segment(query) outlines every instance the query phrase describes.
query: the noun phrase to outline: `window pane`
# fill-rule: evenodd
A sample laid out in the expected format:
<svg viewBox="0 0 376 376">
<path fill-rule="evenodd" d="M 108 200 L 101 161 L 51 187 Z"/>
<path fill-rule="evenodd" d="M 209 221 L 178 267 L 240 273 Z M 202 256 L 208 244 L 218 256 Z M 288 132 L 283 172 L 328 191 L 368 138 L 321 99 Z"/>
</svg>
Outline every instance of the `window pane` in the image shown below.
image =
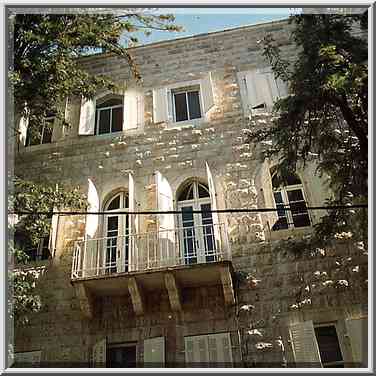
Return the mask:
<svg viewBox="0 0 376 376">
<path fill-rule="evenodd" d="M 122 107 L 119 107 L 112 109 L 112 132 L 115 132 L 122 131 L 123 119 L 123 109 Z"/>
<path fill-rule="evenodd" d="M 321 327 L 315 327 L 315 333 L 317 340 L 319 348 L 321 359 L 323 364 L 330 362 L 341 361 L 343 360 L 336 331 L 335 326 L 331 326 Z"/>
<path fill-rule="evenodd" d="M 29 126 L 27 130 L 26 145 L 27 146 L 37 145 L 41 143 L 41 142 L 43 126 L 41 123 L 41 125 L 37 127 L 33 126 Z"/>
<path fill-rule="evenodd" d="M 108 217 L 108 223 L 107 227 L 108 233 L 116 232 L 116 234 L 111 234 L 107 236 L 115 236 L 117 235 L 118 223 L 118 217 L 116 216 L 112 216 L 114 217 Z"/>
<path fill-rule="evenodd" d="M 189 109 L 190 119 L 194 119 L 202 117 L 201 116 L 200 104 L 199 97 L 199 92 L 197 91 L 193 91 L 195 92 L 188 92 L 188 99 Z"/>
<path fill-rule="evenodd" d="M 44 126 L 43 133 L 42 142 L 40 143 L 44 144 L 51 143 L 52 137 L 52 124 L 49 122 L 45 122 L 48 123 Z"/>
<path fill-rule="evenodd" d="M 112 210 L 119 209 L 120 207 L 120 195 L 119 195 L 113 199 L 109 205 L 107 209 L 108 210 Z"/>
<path fill-rule="evenodd" d="M 194 183 L 191 183 L 185 187 L 181 192 L 178 197 L 178 201 L 190 200 L 193 199 L 193 187 Z"/>
<path fill-rule="evenodd" d="M 99 122 L 98 134 L 101 134 L 110 133 L 110 110 L 100 110 L 99 112 L 98 110 Z"/>
<path fill-rule="evenodd" d="M 274 192 L 274 197 L 276 204 L 283 204 L 283 202 L 282 193 L 280 192 Z"/>
<path fill-rule="evenodd" d="M 210 196 L 209 191 L 207 186 L 205 186 L 199 183 L 198 186 L 198 190 L 199 198 L 211 197 Z"/>
<path fill-rule="evenodd" d="M 293 201 L 304 201 L 304 196 L 303 198 L 302 190 L 301 189 L 297 189 L 295 190 L 291 190 L 287 191 L 288 198 L 290 203 Z"/>
<path fill-rule="evenodd" d="M 309 214 L 300 214 L 296 215 L 293 215 L 293 222 L 295 227 L 300 227 L 309 226 L 311 225 L 309 216 L 307 215 Z"/>
<path fill-rule="evenodd" d="M 188 120 L 187 106 L 186 99 L 186 93 L 180 93 L 178 94 L 174 94 L 175 106 L 176 122 L 181 121 Z"/>
<path fill-rule="evenodd" d="M 282 229 L 286 229 L 288 228 L 288 224 L 287 219 L 286 217 L 280 217 L 275 223 L 272 228 L 273 231 L 282 230 Z"/>
</svg>

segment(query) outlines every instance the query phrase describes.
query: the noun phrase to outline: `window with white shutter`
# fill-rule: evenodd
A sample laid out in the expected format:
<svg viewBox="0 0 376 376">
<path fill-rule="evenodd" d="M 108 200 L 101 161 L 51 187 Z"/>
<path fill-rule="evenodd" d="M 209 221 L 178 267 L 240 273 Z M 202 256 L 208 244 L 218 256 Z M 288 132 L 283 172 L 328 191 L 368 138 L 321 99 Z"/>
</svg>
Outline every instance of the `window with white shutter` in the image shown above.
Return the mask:
<svg viewBox="0 0 376 376">
<path fill-rule="evenodd" d="M 197 80 L 175 84 L 170 86 L 156 89 L 153 90 L 153 115 L 154 123 L 158 123 L 162 122 L 171 123 L 178 125 L 182 125 L 187 122 L 192 123 L 196 123 L 199 119 L 203 118 L 214 105 L 214 97 L 211 73 L 209 71 L 201 80 Z"/>
<path fill-rule="evenodd" d="M 154 337 L 156 338 L 144 339 L 144 365 L 151 367 L 164 367 L 165 363 L 165 337 Z"/>
<path fill-rule="evenodd" d="M 93 346 L 92 351 L 92 366 L 95 367 L 106 367 L 106 360 L 107 342 L 106 338 L 103 338 L 103 339 L 99 341 Z"/>
<path fill-rule="evenodd" d="M 80 112 L 79 129 L 79 135 L 94 135 L 95 131 L 95 126 L 96 104 L 96 99 L 89 99 L 82 97 L 81 104 Z"/>
<path fill-rule="evenodd" d="M 251 116 L 254 111 L 261 110 L 271 111 L 275 101 L 286 96 L 287 94 L 287 85 L 280 79 L 275 77 L 270 67 L 262 69 L 255 69 L 244 72 L 240 72 L 237 74 L 238 78 L 240 93 L 244 110 L 246 116 Z"/>
<path fill-rule="evenodd" d="M 335 324 L 330 325 L 324 324 L 326 325 L 321 325 L 315 326 L 315 334 L 319 349 L 322 366 L 326 368 L 343 368 L 344 366 L 343 358 L 338 337 Z"/>
<path fill-rule="evenodd" d="M 312 321 L 304 321 L 306 322 L 297 323 L 290 326 L 290 334 L 292 342 L 293 350 L 295 361 L 298 367 L 322 367 L 319 349 L 318 346 Z"/>
<path fill-rule="evenodd" d="M 232 357 L 230 333 L 222 333 L 203 335 L 185 337 L 185 355 L 186 363 L 187 367 L 197 365 L 197 366 L 222 367 L 227 367 L 232 365 Z"/>
</svg>

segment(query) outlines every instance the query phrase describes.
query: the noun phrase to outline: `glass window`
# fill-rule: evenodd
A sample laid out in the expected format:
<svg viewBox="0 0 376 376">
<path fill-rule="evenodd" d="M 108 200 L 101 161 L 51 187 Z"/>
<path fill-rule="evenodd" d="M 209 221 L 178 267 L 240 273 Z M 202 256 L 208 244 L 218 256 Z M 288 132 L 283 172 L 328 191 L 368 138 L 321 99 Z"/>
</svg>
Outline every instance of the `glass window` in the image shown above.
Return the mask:
<svg viewBox="0 0 376 376">
<path fill-rule="evenodd" d="M 185 90 L 181 89 L 173 91 L 173 102 L 175 114 L 175 120 L 176 122 L 196 119 L 201 117 L 200 94 L 199 88 L 189 88 Z"/>
<path fill-rule="evenodd" d="M 278 218 L 277 222 L 273 225 L 272 230 L 280 230 L 295 227 L 303 227 L 310 226 L 311 223 L 307 207 L 304 196 L 303 188 L 301 181 L 297 175 L 287 177 L 284 183 L 274 175 L 272 179 L 274 197 Z"/>
<path fill-rule="evenodd" d="M 340 348 L 339 342 L 336 330 L 335 325 L 330 325 L 328 326 L 323 326 L 315 327 L 315 333 L 319 349 L 321 360 L 323 367 L 337 367 L 341 368 L 344 367 L 342 354 Z"/>
<path fill-rule="evenodd" d="M 123 103 L 121 98 L 111 98 L 101 103 L 97 104 L 96 111 L 96 130 L 95 134 L 99 134 L 97 135 L 112 133 L 122 131 L 123 127 Z"/>
<path fill-rule="evenodd" d="M 52 136 L 53 124 L 56 116 L 50 116 L 45 118 L 43 122 L 37 127 L 30 127 L 27 129 L 26 142 L 26 146 L 29 146 L 43 144 L 47 144 L 52 142 Z"/>
</svg>

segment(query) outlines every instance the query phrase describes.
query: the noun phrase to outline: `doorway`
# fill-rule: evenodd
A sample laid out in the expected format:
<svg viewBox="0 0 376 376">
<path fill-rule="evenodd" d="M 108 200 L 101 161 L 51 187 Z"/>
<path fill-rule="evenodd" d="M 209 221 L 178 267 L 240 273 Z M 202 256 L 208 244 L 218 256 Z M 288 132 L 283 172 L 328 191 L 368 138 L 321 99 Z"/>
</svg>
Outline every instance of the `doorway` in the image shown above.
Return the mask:
<svg viewBox="0 0 376 376">
<path fill-rule="evenodd" d="M 104 223 L 104 243 L 103 245 L 104 257 L 103 257 L 106 274 L 127 272 L 129 268 L 129 214 L 123 214 L 123 212 L 128 210 L 129 204 L 128 195 L 124 192 L 120 192 L 113 197 L 108 203 L 105 208 L 106 213 Z"/>
<path fill-rule="evenodd" d="M 214 233 L 213 220 L 211 209 L 211 201 L 208 186 L 197 180 L 193 180 L 186 184 L 182 189 L 178 195 L 178 209 L 181 213 L 178 218 L 179 228 L 180 248 L 185 264 L 190 264 L 211 262 L 216 260 L 216 245 Z M 200 213 L 195 213 L 195 211 L 203 211 Z"/>
<path fill-rule="evenodd" d="M 111 368 L 129 368 L 136 367 L 137 349 L 135 344 L 123 344 L 121 345 L 112 345 L 108 346 L 107 350 L 106 359 L 106 367 Z"/>
</svg>

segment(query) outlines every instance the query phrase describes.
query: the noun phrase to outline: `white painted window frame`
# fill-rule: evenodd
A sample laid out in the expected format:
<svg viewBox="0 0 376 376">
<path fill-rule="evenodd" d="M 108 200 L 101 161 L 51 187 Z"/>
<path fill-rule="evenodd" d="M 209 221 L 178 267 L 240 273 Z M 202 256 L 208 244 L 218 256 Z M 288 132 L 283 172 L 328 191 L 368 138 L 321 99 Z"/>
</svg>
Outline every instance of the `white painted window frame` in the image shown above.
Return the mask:
<svg viewBox="0 0 376 376">
<path fill-rule="evenodd" d="M 180 127 L 190 125 L 196 125 L 200 124 L 202 120 L 206 118 L 203 109 L 203 98 L 202 81 L 200 78 L 199 80 L 195 80 L 178 83 L 173 85 L 169 85 L 167 89 L 170 91 L 171 95 L 167 97 L 168 106 L 171 106 L 171 113 L 172 117 L 171 122 L 168 123 L 169 128 Z M 197 87 L 199 92 L 199 100 L 201 117 L 196 119 L 181 121 L 176 122 L 176 111 L 175 106 L 174 93 L 181 92 L 197 91 Z M 186 96 L 186 102 L 189 114 L 188 100 Z"/>
<path fill-rule="evenodd" d="M 115 134 L 123 132 L 121 131 L 112 132 L 111 127 L 112 129 L 112 117 L 113 109 L 118 108 L 122 108 L 123 110 L 124 105 L 123 103 L 123 105 L 119 105 L 111 106 L 100 108 L 96 108 L 96 117 L 95 132 L 95 136 L 102 136 L 110 134 Z M 110 122 L 109 120 L 110 126 L 110 131 L 105 133 L 99 134 L 99 129 L 100 113 L 101 111 L 105 111 L 106 110 L 110 110 Z M 123 125 L 122 123 L 122 127 L 123 129 Z"/>
<path fill-rule="evenodd" d="M 45 123 L 44 121 L 42 128 L 42 130 L 39 141 L 37 144 L 33 144 L 33 145 L 26 143 L 25 144 L 26 147 L 38 146 L 39 145 L 47 145 L 52 143 L 52 132 L 51 135 L 51 141 L 46 143 L 43 143 L 43 138 L 46 126 L 45 122 L 46 122 L 51 121 L 53 125 L 54 124 L 56 119 L 56 116 L 49 116 L 45 118 L 44 119 Z M 27 137 L 26 136 L 26 141 L 28 141 L 31 139 Z M 52 128 L 51 133 L 53 130 Z M 29 131 L 28 129 L 27 132 Z M 28 137 L 28 132 L 27 135 Z"/>
<path fill-rule="evenodd" d="M 341 342 L 341 341 L 337 324 L 337 322 L 329 322 L 325 323 L 315 323 L 313 324 L 314 328 L 324 327 L 328 327 L 333 326 L 335 329 L 340 350 L 342 358 L 342 361 L 338 361 L 326 363 L 323 363 L 321 359 L 321 362 L 322 365 L 325 369 L 327 366 L 340 365 L 345 364 L 343 346 Z M 319 345 L 318 339 L 315 333 L 316 340 L 319 347 Z M 320 353 L 320 358 L 321 358 L 321 354 Z"/>
<path fill-rule="evenodd" d="M 129 224 L 130 219 L 129 214 L 119 214 L 119 212 L 129 212 L 129 195 L 126 191 L 121 191 L 110 198 L 107 202 L 105 206 L 105 211 L 103 227 L 103 238 L 106 239 L 103 246 L 102 268 L 107 271 L 107 262 L 106 258 L 107 254 L 108 223 L 110 217 L 118 217 L 117 234 L 117 238 L 121 237 L 125 240 L 128 235 L 128 270 L 131 263 L 130 240 L 129 242 L 130 222 Z M 116 252 L 116 273 L 122 272 L 122 268 L 125 264 L 125 258 L 124 260 L 125 252 L 125 243 L 117 241 Z M 114 209 L 109 210 L 108 207 L 113 200 L 119 196 L 120 198 L 120 208 Z M 126 205 L 126 197 L 128 194 L 128 208 Z M 128 224 L 127 226 L 126 216 L 128 216 Z"/>
<path fill-rule="evenodd" d="M 203 118 L 202 113 L 203 115 L 202 100 L 202 90 L 200 84 L 197 88 L 197 86 L 190 86 L 186 88 L 185 87 L 180 89 L 172 89 L 171 92 L 172 107 L 173 115 L 173 122 L 177 124 L 183 123 L 188 122 L 186 123 L 191 123 L 195 121 L 198 121 Z M 186 120 L 180 121 L 176 121 L 176 111 L 175 94 L 181 94 L 184 93 L 185 95 L 185 100 L 188 117 L 188 119 Z M 200 118 L 190 119 L 190 111 L 188 101 L 188 93 L 190 92 L 198 92 L 199 103 L 200 111 Z"/>
<path fill-rule="evenodd" d="M 277 209 L 277 204 L 275 200 L 274 193 L 276 193 L 280 192 L 282 196 L 283 204 L 288 207 L 290 206 L 290 201 L 289 201 L 287 192 L 299 189 L 302 193 L 303 198 L 306 205 L 307 207 L 307 200 L 305 195 L 304 188 L 302 184 L 298 184 L 294 185 L 282 186 L 280 188 L 276 189 L 273 188 L 273 195 L 274 203 Z M 295 227 L 291 210 L 287 210 L 285 211 L 287 220 L 288 228 L 286 229 L 278 229 L 278 231 L 281 231 L 293 228 L 303 229 L 312 227 L 312 219 L 308 209 L 307 214 L 309 218 L 310 222 L 310 225 L 308 226 Z M 299 202 L 303 202 L 301 201 L 294 201 L 291 203 Z M 277 212 L 277 215 L 278 219 L 280 218 Z"/>
</svg>

